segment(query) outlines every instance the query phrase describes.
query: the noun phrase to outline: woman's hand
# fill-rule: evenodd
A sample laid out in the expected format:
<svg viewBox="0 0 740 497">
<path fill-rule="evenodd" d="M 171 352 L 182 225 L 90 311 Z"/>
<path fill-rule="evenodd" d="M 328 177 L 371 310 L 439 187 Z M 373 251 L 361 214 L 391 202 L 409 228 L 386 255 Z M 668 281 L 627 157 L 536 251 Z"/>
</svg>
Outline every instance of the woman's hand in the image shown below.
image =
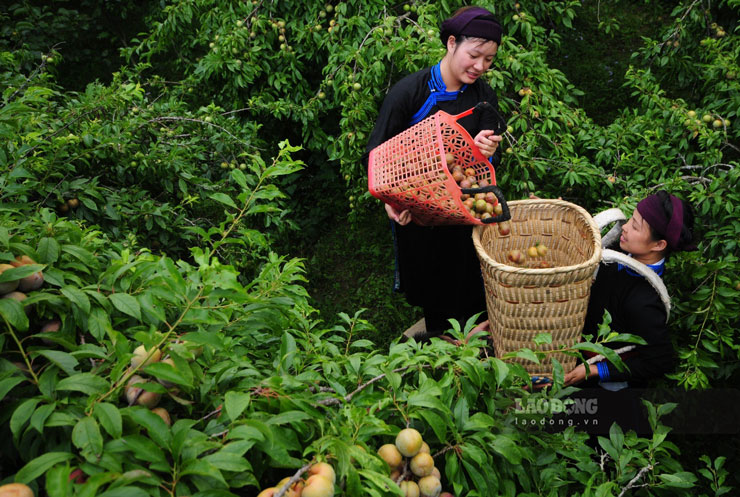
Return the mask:
<svg viewBox="0 0 740 497">
<path fill-rule="evenodd" d="M 564 386 L 574 385 L 579 383 L 585 380 L 586 376 L 586 364 L 580 364 L 575 368 L 565 375 L 564 380 Z M 598 378 L 598 367 L 594 364 L 590 364 L 592 365 L 588 365 L 589 369 L 589 377 L 594 375 Z"/>
<path fill-rule="evenodd" d="M 388 204 L 385 204 L 385 209 L 389 218 L 404 226 L 408 224 L 412 221 L 412 216 L 410 211 L 406 210 L 399 212 L 392 206 Z"/>
<path fill-rule="evenodd" d="M 478 133 L 474 139 L 475 144 L 486 158 L 490 158 L 495 152 L 502 139 L 501 135 L 495 135 L 493 130 L 483 130 Z"/>
</svg>

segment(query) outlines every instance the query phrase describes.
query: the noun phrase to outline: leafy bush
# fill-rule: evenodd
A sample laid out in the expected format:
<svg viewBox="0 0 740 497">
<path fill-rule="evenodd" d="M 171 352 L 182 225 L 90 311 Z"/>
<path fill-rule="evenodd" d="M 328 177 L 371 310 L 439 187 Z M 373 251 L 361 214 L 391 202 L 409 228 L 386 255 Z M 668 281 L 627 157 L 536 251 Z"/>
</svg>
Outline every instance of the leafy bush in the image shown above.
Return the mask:
<svg viewBox="0 0 740 497">
<path fill-rule="evenodd" d="M 407 425 L 417 427 L 429 444 L 445 488 L 459 495 L 724 495 L 731 490 L 723 456 L 704 456 L 697 471 L 687 469 L 661 420 L 673 406 L 647 405 L 654 434 L 646 438 L 614 428 L 595 441 L 571 427 L 559 432 L 522 424 L 517 402 L 560 400 L 567 392 L 558 384 L 549 392 L 529 392 L 523 369 L 485 355 L 485 341 L 476 338 L 464 345 L 401 343 L 360 311 L 319 315 L 308 292 L 303 260 L 280 254 L 279 248 L 301 245 L 299 226 L 310 226 L 315 237 L 327 222 L 364 222 L 379 205 L 369 195 L 360 158 L 384 91 L 402 75 L 435 62 L 442 53 L 435 28 L 454 8 L 446 2 L 387 3 L 374 0 L 324 4 L 187 0 L 140 13 L 148 28 L 121 51 L 127 63 L 105 83 L 91 82 L 82 93 L 59 87 L 53 72 L 64 70 L 57 50 L 45 52 L 28 20 L 51 21 L 48 9 L 14 10 L 0 46 L 0 264 L 25 254 L 38 263 L 2 272 L 0 284 L 43 271 L 44 284 L 21 301 L 0 298 L 0 461 L 2 482 L 22 481 L 49 495 L 251 495 L 289 475 L 301 476 L 310 463 L 326 459 L 337 469 L 339 489 L 346 495 L 399 495 L 387 467 L 374 452 Z M 579 2 L 504 2 L 492 5 L 507 31 L 490 78 L 509 123 L 498 180 L 511 200 L 533 193 L 570 199 L 594 212 L 614 205 L 630 211 L 642 196 L 662 186 L 691 199 L 701 219 L 699 252 L 672 257 L 667 278 L 676 304 L 671 318 L 682 362 L 667 382 L 691 389 L 735 381 L 739 356 L 735 304 L 740 295 L 737 250 L 738 153 L 737 2 L 723 2 L 711 9 L 700 2 L 681 2 L 656 40 L 645 39 L 624 79 L 637 104 L 606 125 L 596 124 L 579 106 L 580 91 L 547 58 L 577 14 Z M 159 394 L 172 426 L 150 407 Z M 382 245 L 369 243 L 362 251 L 377 256 Z M 472 325 L 449 331 L 461 341 Z M 41 332 L 51 320 L 60 323 L 58 332 Z M 73 17 L 60 17 L 62 37 Z M 604 19 L 602 28 L 618 29 L 618 21 Z M 603 351 L 601 343 L 576 346 Z"/>
</svg>

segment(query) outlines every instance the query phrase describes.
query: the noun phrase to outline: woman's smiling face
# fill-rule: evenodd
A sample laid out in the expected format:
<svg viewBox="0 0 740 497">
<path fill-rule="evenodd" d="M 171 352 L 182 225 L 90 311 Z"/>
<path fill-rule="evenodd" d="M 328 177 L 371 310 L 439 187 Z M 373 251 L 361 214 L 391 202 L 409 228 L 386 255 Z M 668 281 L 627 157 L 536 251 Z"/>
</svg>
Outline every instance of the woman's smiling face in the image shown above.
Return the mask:
<svg viewBox="0 0 740 497">
<path fill-rule="evenodd" d="M 465 39 L 459 43 L 455 42 L 454 37 L 450 37 L 448 44 L 449 65 L 452 76 L 460 86 L 463 84 L 472 84 L 489 69 L 492 63 L 498 49 L 498 45 L 494 41 L 476 38 Z"/>
</svg>

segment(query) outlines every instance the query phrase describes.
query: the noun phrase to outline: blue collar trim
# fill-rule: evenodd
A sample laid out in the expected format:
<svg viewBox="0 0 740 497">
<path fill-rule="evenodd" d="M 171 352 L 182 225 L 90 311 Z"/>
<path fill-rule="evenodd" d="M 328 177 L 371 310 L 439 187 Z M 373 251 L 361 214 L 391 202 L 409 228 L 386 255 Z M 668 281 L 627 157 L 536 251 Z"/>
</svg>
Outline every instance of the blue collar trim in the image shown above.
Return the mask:
<svg viewBox="0 0 740 497">
<path fill-rule="evenodd" d="M 658 276 L 662 276 L 664 272 L 665 268 L 665 258 L 653 264 L 646 266 L 654 271 Z M 634 271 L 628 267 L 620 263 L 619 262 L 617 267 L 618 271 L 625 270 L 629 275 L 639 277 L 643 277 L 642 275 Z"/>
<path fill-rule="evenodd" d="M 456 100 L 458 95 L 466 90 L 468 85 L 464 84 L 459 91 L 447 91 L 446 86 L 442 78 L 440 62 L 431 68 L 431 77 L 428 83 L 430 93 L 423 105 L 412 117 L 409 126 L 416 124 L 425 118 L 431 110 L 438 102 Z"/>
</svg>

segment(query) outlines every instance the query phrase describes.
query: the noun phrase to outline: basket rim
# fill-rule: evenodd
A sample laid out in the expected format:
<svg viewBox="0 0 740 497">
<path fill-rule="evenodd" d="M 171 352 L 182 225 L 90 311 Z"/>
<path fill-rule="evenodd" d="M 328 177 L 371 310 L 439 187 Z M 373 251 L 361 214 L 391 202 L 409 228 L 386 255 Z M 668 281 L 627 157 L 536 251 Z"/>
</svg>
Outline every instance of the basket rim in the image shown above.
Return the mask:
<svg viewBox="0 0 740 497">
<path fill-rule="evenodd" d="M 579 205 L 559 199 L 524 199 L 507 202 L 512 207 L 524 204 L 543 204 L 569 208 L 578 212 L 586 221 L 591 230 L 594 241 L 595 250 L 591 257 L 586 261 L 575 265 L 550 268 L 531 268 L 517 267 L 498 262 L 491 258 L 481 243 L 481 236 L 482 230 L 489 226 L 492 230 L 494 225 L 474 226 L 472 235 L 475 248 L 480 258 L 484 260 L 489 266 L 496 270 L 512 274 L 543 275 L 554 275 L 562 273 L 570 273 L 600 263 L 602 256 L 601 233 L 591 214 Z"/>
</svg>

